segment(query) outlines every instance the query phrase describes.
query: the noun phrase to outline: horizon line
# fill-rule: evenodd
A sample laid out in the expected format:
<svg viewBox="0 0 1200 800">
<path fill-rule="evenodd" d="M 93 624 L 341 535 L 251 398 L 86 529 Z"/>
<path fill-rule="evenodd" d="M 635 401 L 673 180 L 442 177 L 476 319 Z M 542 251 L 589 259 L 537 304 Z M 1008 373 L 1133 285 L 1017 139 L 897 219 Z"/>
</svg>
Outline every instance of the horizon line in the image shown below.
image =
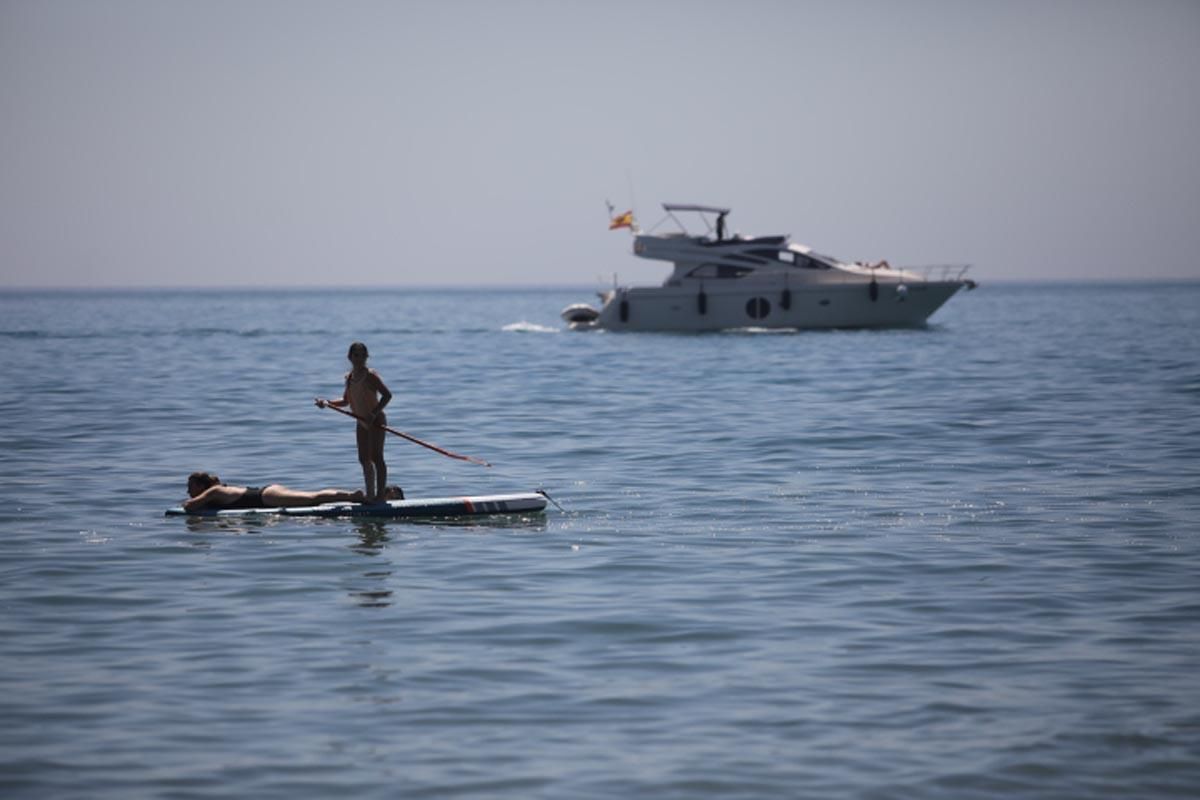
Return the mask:
<svg viewBox="0 0 1200 800">
<path fill-rule="evenodd" d="M 163 291 L 250 291 L 257 292 L 278 291 L 295 292 L 318 291 L 391 291 L 402 290 L 425 291 L 472 291 L 485 290 L 505 292 L 534 291 L 595 291 L 595 283 L 588 285 L 576 283 L 552 284 L 513 283 L 443 284 L 367 284 L 355 285 L 333 284 L 300 284 L 284 286 L 273 284 L 241 284 L 231 283 L 211 285 L 181 284 L 19 285 L 0 286 L 0 292 L 48 292 Z M 1007 286 L 1032 285 L 1046 286 L 1057 285 L 1126 285 L 1144 283 L 1163 285 L 1200 283 L 1200 277 L 1158 277 L 1073 278 L 997 278 L 977 282 L 980 288 L 996 284 Z"/>
</svg>

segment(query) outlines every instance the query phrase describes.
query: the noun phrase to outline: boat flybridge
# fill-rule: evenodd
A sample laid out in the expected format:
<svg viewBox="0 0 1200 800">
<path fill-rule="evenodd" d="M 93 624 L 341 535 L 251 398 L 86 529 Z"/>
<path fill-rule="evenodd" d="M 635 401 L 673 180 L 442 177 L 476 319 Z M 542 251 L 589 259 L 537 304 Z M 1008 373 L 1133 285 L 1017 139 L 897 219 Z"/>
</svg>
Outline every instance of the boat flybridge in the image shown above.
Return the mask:
<svg viewBox="0 0 1200 800">
<path fill-rule="evenodd" d="M 633 253 L 643 258 L 670 261 L 675 267 L 661 286 L 619 287 L 600 293 L 601 308 L 574 303 L 560 313 L 573 330 L 698 331 L 757 328 L 817 329 L 919 326 L 961 288 L 975 289 L 974 281 L 964 278 L 968 264 L 895 269 L 887 263 L 846 263 L 791 241 L 787 235 L 759 236 L 726 235 L 725 220 L 731 209 L 704 205 L 663 203 L 666 216 L 654 228 L 670 220 L 680 229 L 662 233 L 642 232 L 629 213 L 616 217 L 610 227 L 629 227 L 634 235 Z M 676 214 L 696 213 L 708 230 L 698 235 L 689 232 Z"/>
</svg>

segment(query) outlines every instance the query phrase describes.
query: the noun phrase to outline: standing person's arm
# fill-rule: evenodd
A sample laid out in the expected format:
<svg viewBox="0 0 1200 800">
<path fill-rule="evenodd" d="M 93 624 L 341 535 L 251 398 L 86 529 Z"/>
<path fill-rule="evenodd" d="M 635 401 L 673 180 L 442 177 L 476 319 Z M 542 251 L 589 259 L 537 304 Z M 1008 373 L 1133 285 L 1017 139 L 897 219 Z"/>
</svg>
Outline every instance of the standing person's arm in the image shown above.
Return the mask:
<svg viewBox="0 0 1200 800">
<path fill-rule="evenodd" d="M 369 375 L 372 380 L 373 388 L 380 396 L 378 404 L 370 416 L 369 422 L 373 425 L 378 416 L 388 404 L 392 398 L 392 394 L 376 371 L 371 370 Z"/>
<path fill-rule="evenodd" d="M 314 402 L 317 407 L 323 408 L 327 405 L 336 407 L 343 408 L 350 404 L 347 395 L 347 389 L 344 388 L 342 397 L 339 399 L 332 399 L 314 398 Z"/>
</svg>

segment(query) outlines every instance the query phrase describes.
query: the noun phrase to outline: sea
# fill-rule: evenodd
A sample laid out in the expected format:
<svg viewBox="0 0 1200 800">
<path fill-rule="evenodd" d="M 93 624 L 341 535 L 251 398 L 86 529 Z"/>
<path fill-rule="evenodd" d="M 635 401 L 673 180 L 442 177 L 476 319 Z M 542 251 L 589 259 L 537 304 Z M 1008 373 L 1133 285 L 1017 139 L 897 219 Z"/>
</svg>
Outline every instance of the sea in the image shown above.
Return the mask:
<svg viewBox="0 0 1200 800">
<path fill-rule="evenodd" d="M 592 288 L 10 291 L 0 293 L 0 790 L 3 798 L 946 798 L 1194 798 L 1200 796 L 1200 284 L 988 284 L 975 290 L 957 295 L 921 329 L 811 332 L 736 331 L 696 335 L 569 332 L 557 315 L 565 304 L 591 299 Z M 187 474 L 205 469 L 236 485 L 359 488 L 353 421 L 312 403 L 340 393 L 351 341 L 362 340 L 392 394 L 390 425 L 443 448 L 492 462 L 483 468 L 392 437 L 385 450 L 391 477 L 411 498 L 544 490 L 557 502 L 544 513 L 466 520 L 206 519 L 163 516 L 183 499 Z"/>
</svg>

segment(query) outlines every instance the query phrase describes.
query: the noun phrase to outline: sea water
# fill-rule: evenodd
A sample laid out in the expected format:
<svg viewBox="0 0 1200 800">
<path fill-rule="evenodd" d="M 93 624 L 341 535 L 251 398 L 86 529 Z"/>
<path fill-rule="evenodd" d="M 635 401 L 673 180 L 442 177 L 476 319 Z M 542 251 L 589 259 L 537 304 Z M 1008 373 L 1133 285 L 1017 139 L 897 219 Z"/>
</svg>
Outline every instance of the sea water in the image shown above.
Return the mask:
<svg viewBox="0 0 1200 800">
<path fill-rule="evenodd" d="M 921 330 L 683 335 L 566 332 L 556 312 L 589 291 L 263 291 L 10 292 L 0 295 L 0 792 L 6 798 L 255 797 L 753 798 L 1196 797 L 1200 790 L 1200 284 L 987 286 L 955 297 Z M 186 474 L 207 469 L 236 484 L 358 488 L 353 422 L 311 403 L 340 393 L 350 341 L 363 340 L 394 398 L 387 412 L 393 427 L 496 465 L 483 469 L 392 438 L 386 452 L 392 480 L 417 497 L 546 489 L 565 510 L 475 521 L 203 520 L 162 517 L 183 498 Z"/>
</svg>

